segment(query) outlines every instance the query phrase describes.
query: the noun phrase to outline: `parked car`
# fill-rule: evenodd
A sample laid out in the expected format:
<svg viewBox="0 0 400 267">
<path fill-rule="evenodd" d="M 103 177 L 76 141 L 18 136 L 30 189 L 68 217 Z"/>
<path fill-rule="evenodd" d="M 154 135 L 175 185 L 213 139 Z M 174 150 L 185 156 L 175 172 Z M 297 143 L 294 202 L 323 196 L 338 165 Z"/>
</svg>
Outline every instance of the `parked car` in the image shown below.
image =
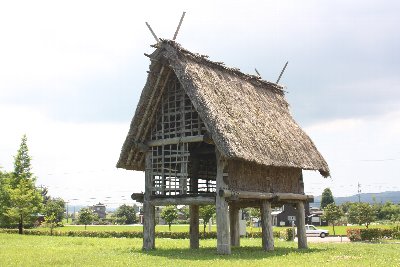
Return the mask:
<svg viewBox="0 0 400 267">
<path fill-rule="evenodd" d="M 322 229 L 318 229 L 313 225 L 306 225 L 306 235 L 317 235 L 321 237 L 322 238 L 329 235 L 329 231 L 327 230 Z"/>
</svg>

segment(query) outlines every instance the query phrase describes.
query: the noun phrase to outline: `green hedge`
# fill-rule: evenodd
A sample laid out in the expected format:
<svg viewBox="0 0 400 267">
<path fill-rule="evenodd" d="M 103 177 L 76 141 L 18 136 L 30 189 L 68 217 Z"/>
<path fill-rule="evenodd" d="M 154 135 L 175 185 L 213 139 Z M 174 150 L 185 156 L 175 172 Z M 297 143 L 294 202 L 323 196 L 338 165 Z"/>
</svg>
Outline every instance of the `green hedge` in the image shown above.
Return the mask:
<svg viewBox="0 0 400 267">
<path fill-rule="evenodd" d="M 110 238 L 143 238 L 143 232 L 139 231 L 53 231 L 53 236 L 60 236 L 83 237 L 87 237 Z M 190 237 L 188 232 L 155 232 L 157 238 L 185 239 L 191 238 Z M 29 229 L 25 229 L 24 232 L 25 235 L 45 235 L 43 236 L 51 235 L 49 231 Z M 209 239 L 216 238 L 217 235 L 216 232 L 205 232 L 207 233 L 200 232 L 200 239 Z M 8 233 L 17 234 L 19 229 L 0 229 L 0 233 Z"/>
<path fill-rule="evenodd" d="M 361 241 L 361 238 L 360 229 L 356 228 L 349 228 L 345 231 L 347 232 L 347 236 L 350 240 L 350 241 L 354 242 L 357 241 Z"/>
<path fill-rule="evenodd" d="M 88 231 L 53 231 L 53 236 L 60 236 L 83 237 L 113 238 L 143 238 L 143 231 Z M 186 239 L 190 239 L 190 234 L 187 232 L 155 232 L 156 238 Z M 278 232 L 273 232 L 273 236 L 276 238 L 282 238 L 286 240 L 292 240 L 292 230 L 293 229 L 289 228 L 284 231 Z M 25 229 L 24 232 L 25 235 L 39 235 L 46 236 L 51 235 L 50 231 L 31 229 Z M 217 233 L 215 232 L 199 232 L 200 239 L 217 239 Z M 262 238 L 262 232 L 254 232 L 252 233 L 247 233 L 246 237 L 255 238 Z M 4 233 L 17 234 L 19 229 L 0 229 L 0 233 Z"/>
<path fill-rule="evenodd" d="M 262 236 L 262 232 L 254 232 L 248 233 L 247 231 L 246 236 L 246 237 L 253 238 L 261 238 Z M 273 237 L 276 238 L 281 238 L 281 232 L 273 232 Z"/>
<path fill-rule="evenodd" d="M 347 229 L 347 236 L 350 240 L 351 241 L 375 241 L 381 239 L 400 239 L 400 227 L 394 227 L 396 228 L 389 229 L 375 228 L 361 229 L 355 228 L 351 229 L 351 228 Z"/>
<path fill-rule="evenodd" d="M 287 241 L 293 241 L 293 228 L 286 228 L 286 229 L 280 232 L 280 238 L 281 238 Z"/>
</svg>

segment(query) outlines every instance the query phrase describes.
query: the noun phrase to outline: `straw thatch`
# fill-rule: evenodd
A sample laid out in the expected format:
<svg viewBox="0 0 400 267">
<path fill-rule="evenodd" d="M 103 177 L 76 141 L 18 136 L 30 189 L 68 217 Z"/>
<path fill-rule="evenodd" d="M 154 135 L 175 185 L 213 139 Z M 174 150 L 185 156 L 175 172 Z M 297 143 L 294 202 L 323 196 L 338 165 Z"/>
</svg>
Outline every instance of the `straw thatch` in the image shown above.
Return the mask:
<svg viewBox="0 0 400 267">
<path fill-rule="evenodd" d="M 324 177 L 329 176 L 329 167 L 309 137 L 296 123 L 290 115 L 288 104 L 285 99 L 282 87 L 276 84 L 262 80 L 257 76 L 243 74 L 237 69 L 229 68 L 220 63 L 212 62 L 204 56 L 189 52 L 173 41 L 164 40 L 156 45 L 156 49 L 150 57 L 152 62 L 148 78 L 140 99 L 118 162 L 116 167 L 128 169 L 144 170 L 144 155 L 140 148 L 141 143 L 145 143 L 149 136 L 148 125 L 154 123 L 154 114 L 159 102 L 157 95 L 161 94 L 163 81 L 172 75 L 176 75 L 207 128 L 218 150 L 227 158 L 244 160 L 268 166 L 291 167 L 309 170 L 318 170 Z"/>
</svg>

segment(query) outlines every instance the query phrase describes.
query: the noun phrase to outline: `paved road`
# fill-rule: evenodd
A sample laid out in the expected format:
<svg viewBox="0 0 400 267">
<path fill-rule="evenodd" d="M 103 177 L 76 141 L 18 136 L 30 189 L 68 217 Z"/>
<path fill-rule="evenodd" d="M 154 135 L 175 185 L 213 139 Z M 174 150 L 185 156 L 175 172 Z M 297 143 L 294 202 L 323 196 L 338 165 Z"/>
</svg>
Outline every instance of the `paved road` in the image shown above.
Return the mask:
<svg viewBox="0 0 400 267">
<path fill-rule="evenodd" d="M 350 242 L 350 240 L 346 237 L 330 236 L 323 238 L 311 236 L 308 236 L 307 239 L 308 242 L 313 243 L 326 243 L 330 242 L 333 243 Z M 297 243 L 297 238 L 295 240 Z"/>
</svg>

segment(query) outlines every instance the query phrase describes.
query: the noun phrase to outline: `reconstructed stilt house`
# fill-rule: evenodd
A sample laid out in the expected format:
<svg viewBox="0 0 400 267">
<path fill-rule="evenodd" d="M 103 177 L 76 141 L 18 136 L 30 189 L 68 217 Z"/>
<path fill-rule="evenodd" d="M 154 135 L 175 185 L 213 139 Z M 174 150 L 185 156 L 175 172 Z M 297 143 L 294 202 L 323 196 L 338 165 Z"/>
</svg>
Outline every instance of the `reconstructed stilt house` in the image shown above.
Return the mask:
<svg viewBox="0 0 400 267">
<path fill-rule="evenodd" d="M 171 205 L 190 205 L 190 248 L 199 248 L 199 205 L 216 204 L 217 222 L 217 252 L 223 254 L 229 254 L 232 246 L 240 246 L 239 231 L 239 209 L 246 207 L 260 207 L 262 216 L 263 247 L 266 251 L 274 249 L 271 216 L 272 207 L 288 203 L 296 206 L 297 212 L 298 244 L 299 248 L 306 248 L 304 204 L 313 197 L 304 194 L 302 170 L 317 170 L 325 177 L 329 176 L 329 167 L 309 137 L 296 123 L 290 114 L 283 89 L 280 85 L 262 80 L 259 76 L 245 74 L 237 69 L 227 67 L 222 63 L 210 61 L 207 56 L 193 53 L 181 47 L 178 43 L 168 40 L 162 40 L 154 46 L 155 50 L 149 57 L 151 62 L 147 82 L 143 90 L 121 152 L 117 167 L 132 170 L 145 171 L 145 193 L 133 193 L 132 198 L 143 203 L 144 209 L 144 233 L 143 248 L 146 250 L 155 248 L 155 206 Z"/>
</svg>

